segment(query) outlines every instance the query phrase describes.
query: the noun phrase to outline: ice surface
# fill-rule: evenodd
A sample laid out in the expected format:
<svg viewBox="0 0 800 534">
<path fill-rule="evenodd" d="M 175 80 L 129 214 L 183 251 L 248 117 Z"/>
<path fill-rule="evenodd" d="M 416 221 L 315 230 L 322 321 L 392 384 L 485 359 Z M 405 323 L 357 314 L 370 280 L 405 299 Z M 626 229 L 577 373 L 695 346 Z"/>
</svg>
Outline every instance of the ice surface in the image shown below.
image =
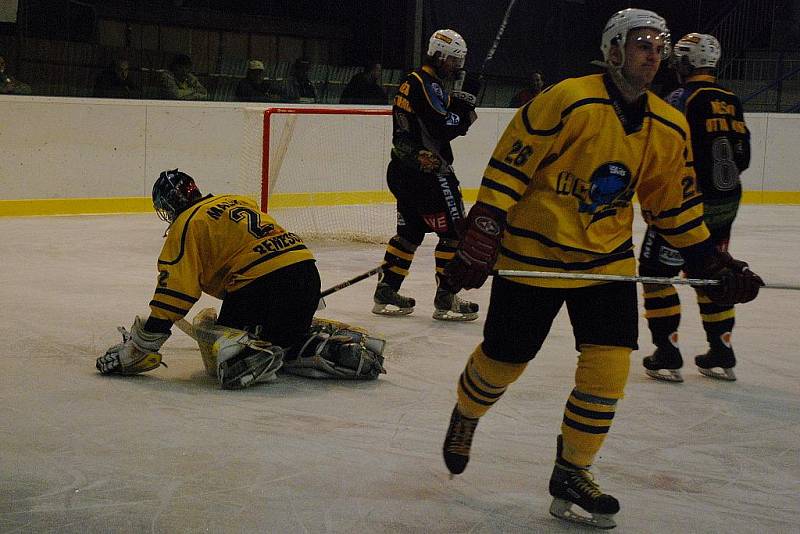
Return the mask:
<svg viewBox="0 0 800 534">
<path fill-rule="evenodd" d="M 136 377 L 101 377 L 94 368 L 94 359 L 119 340 L 116 325 L 130 326 L 136 313 L 146 315 L 155 282 L 155 266 L 164 226 L 153 214 L 79 217 L 0 219 L 0 283 L 4 304 L 0 312 L 0 400 L 0 532 L 250 532 L 301 533 L 572 532 L 582 530 L 549 517 L 547 488 L 564 404 L 572 387 L 576 355 L 565 313 L 560 316 L 538 357 L 478 426 L 470 464 L 465 474 L 450 481 L 441 458 L 441 444 L 455 397 L 455 384 L 467 357 L 481 337 L 482 320 L 470 324 L 433 321 L 433 237 L 420 248 L 403 292 L 418 299 L 412 316 L 391 319 L 370 314 L 375 278 L 330 295 L 323 316 L 360 325 L 387 336 L 387 373 L 374 383 L 351 383 L 284 377 L 275 383 L 241 391 L 222 391 L 205 374 L 195 343 L 176 329 L 162 350 L 167 367 Z M 800 308 L 798 291 L 764 291 L 755 302 L 738 307 L 734 343 L 738 356 L 737 383 L 714 381 L 698 374 L 690 358 L 706 348 L 692 289 L 679 288 L 685 306 L 680 338 L 686 360 L 684 384 L 659 383 L 646 377 L 639 362 L 651 349 L 645 321 L 641 319 L 641 351 L 634 352 L 627 393 L 594 470 L 603 488 L 621 500 L 617 532 L 797 532 L 800 509 Z M 744 206 L 734 229 L 731 253 L 746 260 L 767 280 L 800 284 L 800 206 Z M 382 261 L 381 245 L 312 242 L 325 288 L 360 273 Z M 488 288 L 464 295 L 486 306 Z M 189 315 L 216 301 L 205 296 Z"/>
</svg>

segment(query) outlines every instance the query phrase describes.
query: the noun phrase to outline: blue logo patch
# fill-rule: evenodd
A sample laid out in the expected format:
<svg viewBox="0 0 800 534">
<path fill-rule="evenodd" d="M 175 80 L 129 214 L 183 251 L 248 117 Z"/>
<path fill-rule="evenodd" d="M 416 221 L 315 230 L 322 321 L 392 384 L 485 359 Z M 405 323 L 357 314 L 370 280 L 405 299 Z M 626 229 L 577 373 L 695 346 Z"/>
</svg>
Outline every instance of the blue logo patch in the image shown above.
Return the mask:
<svg viewBox="0 0 800 534">
<path fill-rule="evenodd" d="M 592 173 L 589 186 L 579 204 L 579 213 L 589 213 L 593 215 L 590 224 L 598 220 L 616 213 L 616 208 L 628 206 L 633 195 L 632 182 L 632 175 L 629 169 L 623 164 L 619 162 L 612 162 L 603 164 Z"/>
</svg>

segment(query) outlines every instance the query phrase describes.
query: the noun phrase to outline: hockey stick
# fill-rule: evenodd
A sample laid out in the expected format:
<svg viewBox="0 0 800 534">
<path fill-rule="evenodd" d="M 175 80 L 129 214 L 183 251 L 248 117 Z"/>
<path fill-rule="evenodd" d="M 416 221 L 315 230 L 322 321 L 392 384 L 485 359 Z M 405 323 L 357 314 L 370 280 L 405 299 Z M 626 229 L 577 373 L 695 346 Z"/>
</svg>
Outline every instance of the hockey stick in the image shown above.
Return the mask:
<svg viewBox="0 0 800 534">
<path fill-rule="evenodd" d="M 321 292 L 320 297 L 320 303 L 317 310 L 325 309 L 324 297 L 339 291 L 356 283 L 364 280 L 378 273 L 382 270 L 384 263 L 376 267 L 354 277 L 333 286 Z M 197 340 L 197 333 L 192 325 L 182 317 L 174 323 L 179 329 L 193 339 Z"/>
<path fill-rule="evenodd" d="M 356 283 L 366 279 L 378 273 L 382 270 L 384 263 L 378 266 L 352 278 L 342 282 L 328 289 L 321 292 L 320 297 L 323 298 L 329 295 Z"/>
<path fill-rule="evenodd" d="M 660 285 L 686 285 L 698 287 L 720 285 L 720 280 L 687 278 L 675 277 L 671 278 L 661 277 L 639 276 L 612 275 L 579 273 L 547 272 L 516 270 L 497 270 L 492 273 L 494 276 L 549 279 L 581 280 L 594 281 L 627 282 Z M 800 286 L 796 285 L 776 283 L 778 284 L 766 284 L 761 288 L 792 290 L 800 290 Z"/>
<path fill-rule="evenodd" d="M 491 60 L 492 60 L 501 40 L 502 36 L 505 31 L 512 8 L 515 4 L 516 0 L 510 0 L 506 9 L 504 16 L 494 39 L 480 68 L 478 75 L 479 79 L 483 81 L 486 68 Z M 478 105 L 480 105 L 485 94 L 486 88 L 485 84 L 482 84 L 481 91 L 478 100 Z"/>
</svg>

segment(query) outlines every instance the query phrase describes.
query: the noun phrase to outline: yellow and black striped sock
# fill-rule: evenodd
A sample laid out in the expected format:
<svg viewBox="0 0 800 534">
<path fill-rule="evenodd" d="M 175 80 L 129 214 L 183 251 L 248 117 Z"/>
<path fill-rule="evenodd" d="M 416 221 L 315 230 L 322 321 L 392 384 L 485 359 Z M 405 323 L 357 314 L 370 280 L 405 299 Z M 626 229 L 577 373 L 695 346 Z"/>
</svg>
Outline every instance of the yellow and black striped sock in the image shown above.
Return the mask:
<svg viewBox="0 0 800 534">
<path fill-rule="evenodd" d="M 388 243 L 384 258 L 385 263 L 382 274 L 381 280 L 397 291 L 408 274 L 417 246 L 407 240 L 395 235 Z"/>
<path fill-rule="evenodd" d="M 514 382 L 522 373 L 528 363 L 508 363 L 490 359 L 482 350 L 482 345 L 478 345 L 472 354 L 458 382 L 458 406 L 460 413 L 469 418 L 478 418 L 485 414 L 502 395 L 510 384 Z"/>
</svg>

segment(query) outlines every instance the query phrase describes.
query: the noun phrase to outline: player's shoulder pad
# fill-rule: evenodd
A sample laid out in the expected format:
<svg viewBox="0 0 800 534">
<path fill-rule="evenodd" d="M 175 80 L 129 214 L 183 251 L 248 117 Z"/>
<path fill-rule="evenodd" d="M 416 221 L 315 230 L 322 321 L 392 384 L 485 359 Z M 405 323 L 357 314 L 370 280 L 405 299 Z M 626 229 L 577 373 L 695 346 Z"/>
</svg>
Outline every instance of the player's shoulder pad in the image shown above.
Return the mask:
<svg viewBox="0 0 800 534">
<path fill-rule="evenodd" d="M 424 68 L 420 68 L 412 73 L 412 77 L 416 77 L 422 92 L 430 105 L 436 112 L 443 115 L 447 113 L 447 109 L 449 105 L 449 95 L 438 78 L 430 73 Z"/>
<path fill-rule="evenodd" d="M 660 125 L 665 128 L 674 132 L 674 134 L 679 136 L 684 140 L 688 139 L 689 125 L 683 113 L 652 92 L 648 91 L 647 93 L 649 109 L 647 113 L 654 121 L 656 125 Z"/>
<path fill-rule="evenodd" d="M 569 115 L 580 109 L 585 105 L 595 103 L 607 103 L 608 99 L 602 80 L 602 74 L 577 78 L 568 78 L 546 88 L 533 100 L 521 108 L 520 114 L 526 127 L 530 131 L 554 133 L 563 126 L 563 121 Z"/>
</svg>

